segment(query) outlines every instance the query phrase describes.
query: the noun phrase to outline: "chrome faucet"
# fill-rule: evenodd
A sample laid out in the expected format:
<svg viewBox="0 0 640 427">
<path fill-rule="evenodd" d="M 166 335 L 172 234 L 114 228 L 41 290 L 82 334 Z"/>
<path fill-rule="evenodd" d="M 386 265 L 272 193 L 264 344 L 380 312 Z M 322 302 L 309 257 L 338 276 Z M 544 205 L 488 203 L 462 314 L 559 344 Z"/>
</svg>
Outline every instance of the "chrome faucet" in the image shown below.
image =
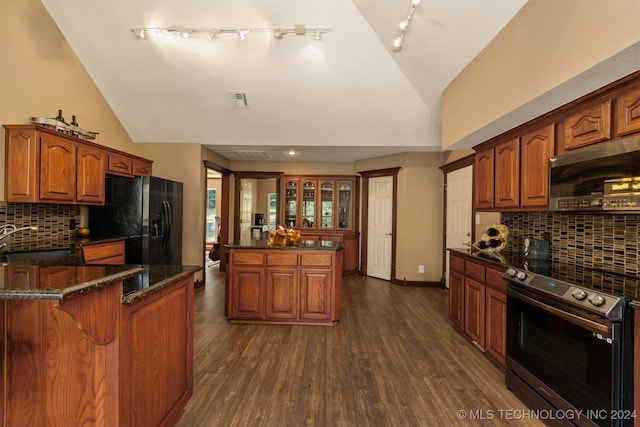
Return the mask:
<svg viewBox="0 0 640 427">
<path fill-rule="evenodd" d="M 36 226 L 27 226 L 19 228 L 12 224 L 9 224 L 0 226 L 0 242 L 18 232 L 27 231 L 37 230 L 39 228 Z M 7 246 L 7 242 L 0 244 L 0 248 L 3 248 Z"/>
</svg>

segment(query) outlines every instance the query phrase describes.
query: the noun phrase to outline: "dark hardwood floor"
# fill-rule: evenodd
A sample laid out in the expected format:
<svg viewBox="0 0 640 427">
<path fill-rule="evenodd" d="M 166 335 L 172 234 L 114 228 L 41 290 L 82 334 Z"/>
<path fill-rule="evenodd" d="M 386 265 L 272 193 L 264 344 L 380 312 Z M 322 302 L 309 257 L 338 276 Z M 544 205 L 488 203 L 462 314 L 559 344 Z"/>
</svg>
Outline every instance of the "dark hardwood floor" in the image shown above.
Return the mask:
<svg viewBox="0 0 640 427">
<path fill-rule="evenodd" d="M 184 427 L 209 426 L 392 426 L 515 425 L 519 427 L 543 424 L 523 418 L 526 408 L 505 386 L 503 373 L 478 350 L 453 329 L 447 317 L 447 291 L 437 288 L 402 287 L 377 279 L 353 276 L 344 279 L 342 317 L 336 326 L 230 325 L 224 316 L 224 275 L 208 267 L 206 286 L 196 289 L 195 306 L 195 329 L 194 394 L 177 426 Z M 459 411 L 467 418 L 461 419 Z"/>
</svg>

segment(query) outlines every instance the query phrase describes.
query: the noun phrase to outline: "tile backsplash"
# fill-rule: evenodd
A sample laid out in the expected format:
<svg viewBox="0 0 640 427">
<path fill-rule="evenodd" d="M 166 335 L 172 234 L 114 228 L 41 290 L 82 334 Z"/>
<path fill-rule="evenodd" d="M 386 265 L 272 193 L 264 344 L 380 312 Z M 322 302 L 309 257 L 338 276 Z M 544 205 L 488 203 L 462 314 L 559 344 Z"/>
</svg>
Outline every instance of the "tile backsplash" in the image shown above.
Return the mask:
<svg viewBox="0 0 640 427">
<path fill-rule="evenodd" d="M 516 253 L 522 253 L 525 239 L 541 239 L 546 238 L 551 241 L 551 252 L 552 260 L 558 262 L 566 262 L 592 268 L 623 274 L 640 275 L 640 271 L 638 255 L 640 231 L 640 215 L 622 215 L 538 212 L 501 213 L 501 222 L 509 228 L 508 244 L 505 250 Z"/>
<path fill-rule="evenodd" d="M 8 251 L 27 251 L 43 249 L 68 248 L 75 244 L 75 230 L 70 230 L 70 223 L 73 218 L 78 225 L 80 221 L 80 206 L 70 205 L 46 204 L 12 203 L 0 201 L 0 225 L 12 224 L 19 228 L 29 226 L 37 226 L 38 230 L 15 233 L 9 240 Z"/>
</svg>

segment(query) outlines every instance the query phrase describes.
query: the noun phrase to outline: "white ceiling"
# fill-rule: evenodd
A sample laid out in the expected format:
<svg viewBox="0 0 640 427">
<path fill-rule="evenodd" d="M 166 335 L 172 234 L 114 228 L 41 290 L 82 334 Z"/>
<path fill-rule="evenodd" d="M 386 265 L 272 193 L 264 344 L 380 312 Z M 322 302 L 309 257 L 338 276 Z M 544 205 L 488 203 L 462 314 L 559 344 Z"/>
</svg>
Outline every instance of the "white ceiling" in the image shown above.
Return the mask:
<svg viewBox="0 0 640 427">
<path fill-rule="evenodd" d="M 201 143 L 231 160 L 241 159 L 234 150 L 263 151 L 256 159 L 341 162 L 401 152 L 440 151 L 440 106 L 442 89 L 477 55 L 524 4 L 527 0 L 423 0 L 418 6 L 401 51 L 395 53 L 390 46 L 398 31 L 398 25 L 408 14 L 412 0 L 43 0 L 43 3 L 134 142 Z M 251 28 L 280 27 L 292 28 L 296 25 L 332 28 L 319 41 L 310 36 L 287 34 L 279 41 L 268 33 L 252 33 L 242 42 L 234 34 L 223 34 L 212 40 L 205 38 L 136 39 L 130 29 L 142 27 Z M 234 108 L 231 91 L 246 91 L 248 109 Z M 283 152 L 293 148 L 300 154 L 288 159 Z"/>
</svg>

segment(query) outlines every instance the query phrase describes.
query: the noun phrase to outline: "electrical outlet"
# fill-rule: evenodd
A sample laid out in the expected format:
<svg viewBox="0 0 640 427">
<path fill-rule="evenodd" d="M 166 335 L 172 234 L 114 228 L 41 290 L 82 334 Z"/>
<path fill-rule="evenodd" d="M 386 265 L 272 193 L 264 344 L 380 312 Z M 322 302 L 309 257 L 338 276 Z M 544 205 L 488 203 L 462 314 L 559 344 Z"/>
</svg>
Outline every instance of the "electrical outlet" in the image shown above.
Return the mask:
<svg viewBox="0 0 640 427">
<path fill-rule="evenodd" d="M 420 273 L 424 273 L 424 265 L 419 265 L 418 268 L 418 272 Z"/>
<path fill-rule="evenodd" d="M 477 214 L 475 216 L 475 221 L 476 225 L 479 225 L 480 223 L 480 216 L 481 215 Z"/>
</svg>

